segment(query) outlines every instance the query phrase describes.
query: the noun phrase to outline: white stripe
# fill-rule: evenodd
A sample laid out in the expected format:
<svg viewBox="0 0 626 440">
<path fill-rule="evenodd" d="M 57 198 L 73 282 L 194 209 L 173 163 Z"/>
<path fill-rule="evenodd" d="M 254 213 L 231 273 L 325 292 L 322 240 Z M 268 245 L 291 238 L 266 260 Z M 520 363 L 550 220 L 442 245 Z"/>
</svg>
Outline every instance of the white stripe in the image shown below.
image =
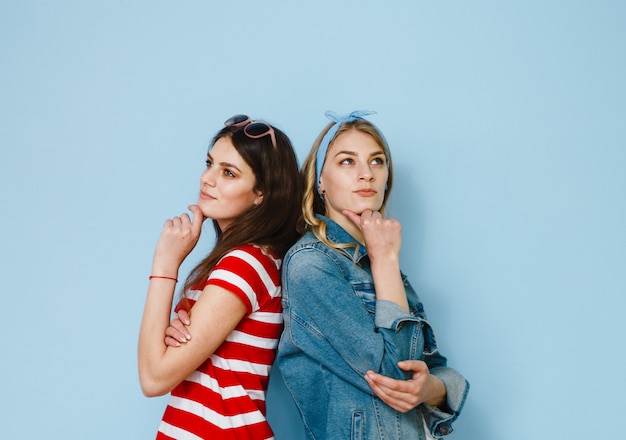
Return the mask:
<svg viewBox="0 0 626 440">
<path fill-rule="evenodd" d="M 266 399 L 266 393 L 262 390 L 247 390 L 247 393 L 252 400 L 263 401 L 267 400 Z"/>
<path fill-rule="evenodd" d="M 187 299 L 197 301 L 197 300 L 200 296 L 202 294 L 202 290 L 189 290 L 186 295 Z"/>
<path fill-rule="evenodd" d="M 266 349 L 274 349 L 278 344 L 278 339 L 274 339 L 256 336 L 243 332 L 237 330 L 233 330 L 226 339 L 227 341 L 249 346 Z"/>
<path fill-rule="evenodd" d="M 202 438 L 197 436 L 194 434 L 174 426 L 163 421 L 162 420 L 158 431 L 172 438 L 179 440 L 203 440 Z"/>
<path fill-rule="evenodd" d="M 254 400 L 265 401 L 266 395 L 265 390 L 246 390 L 241 385 L 237 385 L 229 387 L 220 387 L 218 382 L 209 375 L 196 371 L 185 380 L 196 383 L 221 395 L 224 400 L 246 396 L 248 396 Z"/>
<path fill-rule="evenodd" d="M 270 259 L 276 268 L 277 268 L 279 271 L 281 266 L 282 260 L 274 258 L 273 256 L 267 253 L 262 249 L 258 246 L 254 245 L 254 247 L 260 250 L 261 250 L 262 254 Z M 259 261 L 260 260 L 253 255 L 248 252 L 241 249 L 236 250 L 231 253 L 236 254 L 245 254 L 249 255 L 250 258 L 254 260 Z"/>
<path fill-rule="evenodd" d="M 272 280 L 265 268 L 259 260 L 254 256 L 247 252 L 240 250 L 236 250 L 227 255 L 236 257 L 248 263 L 259 275 L 264 285 L 270 296 L 275 297 L 281 292 L 276 288 L 278 287 Z M 274 263 L 277 268 L 280 268 L 275 259 L 270 257 Z"/>
<path fill-rule="evenodd" d="M 251 303 L 252 311 L 255 311 L 259 309 L 259 305 L 257 299 L 255 291 L 252 288 L 244 279 L 237 275 L 229 271 L 221 269 L 215 269 L 208 278 L 210 279 L 217 279 L 226 281 L 236 286 L 242 290 Z"/>
<path fill-rule="evenodd" d="M 260 322 L 272 324 L 283 324 L 283 317 L 282 313 L 278 312 L 279 313 L 271 312 L 255 312 L 249 315 L 250 319 Z"/>
<path fill-rule="evenodd" d="M 259 364 L 248 361 L 243 361 L 223 358 L 214 354 L 211 356 L 211 360 L 214 366 L 223 369 L 238 372 L 242 372 L 264 377 L 268 376 L 272 365 Z"/>
<path fill-rule="evenodd" d="M 196 383 L 221 395 L 225 399 L 235 398 L 245 396 L 249 393 L 239 385 L 227 387 L 220 387 L 218 381 L 209 375 L 199 371 L 195 371 L 185 380 Z"/>
<path fill-rule="evenodd" d="M 247 413 L 239 414 L 232 416 L 225 416 L 192 400 L 172 396 L 169 403 L 172 407 L 198 416 L 217 426 L 222 429 L 235 428 L 258 423 L 265 421 L 265 419 L 259 410 Z"/>
</svg>

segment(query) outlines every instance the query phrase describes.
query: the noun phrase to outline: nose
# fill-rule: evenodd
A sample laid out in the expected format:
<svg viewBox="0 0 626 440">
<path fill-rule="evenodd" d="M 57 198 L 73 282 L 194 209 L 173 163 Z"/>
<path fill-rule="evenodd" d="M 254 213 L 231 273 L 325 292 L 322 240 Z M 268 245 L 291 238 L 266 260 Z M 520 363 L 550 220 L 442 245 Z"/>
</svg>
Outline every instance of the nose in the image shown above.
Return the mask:
<svg viewBox="0 0 626 440">
<path fill-rule="evenodd" d="M 369 164 L 370 163 L 364 163 L 359 166 L 358 171 L 358 179 L 364 181 L 372 181 L 374 178 L 374 174 Z"/>
<path fill-rule="evenodd" d="M 206 167 L 204 171 L 202 172 L 200 180 L 202 186 L 206 185 L 209 186 L 215 186 L 215 175 L 214 171 L 213 173 L 214 167 Z"/>
</svg>

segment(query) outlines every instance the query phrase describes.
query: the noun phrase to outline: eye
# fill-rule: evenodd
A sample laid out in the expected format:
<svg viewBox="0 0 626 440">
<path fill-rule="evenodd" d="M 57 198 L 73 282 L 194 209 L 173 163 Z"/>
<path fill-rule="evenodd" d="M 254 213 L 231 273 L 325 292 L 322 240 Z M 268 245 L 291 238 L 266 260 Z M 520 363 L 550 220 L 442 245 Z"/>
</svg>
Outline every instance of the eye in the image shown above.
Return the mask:
<svg viewBox="0 0 626 440">
<path fill-rule="evenodd" d="M 340 162 L 341 165 L 350 165 L 354 163 L 354 160 L 351 158 L 349 157 L 343 158 Z"/>
<path fill-rule="evenodd" d="M 384 165 L 386 162 L 386 158 L 383 156 L 379 156 L 372 159 L 371 162 L 372 165 Z"/>
<path fill-rule="evenodd" d="M 233 178 L 236 177 L 234 173 L 233 173 L 229 170 L 228 169 L 224 169 L 223 172 L 223 174 L 227 177 Z"/>
<path fill-rule="evenodd" d="M 212 165 L 212 161 L 208 159 L 205 162 L 207 167 L 211 167 Z"/>
</svg>

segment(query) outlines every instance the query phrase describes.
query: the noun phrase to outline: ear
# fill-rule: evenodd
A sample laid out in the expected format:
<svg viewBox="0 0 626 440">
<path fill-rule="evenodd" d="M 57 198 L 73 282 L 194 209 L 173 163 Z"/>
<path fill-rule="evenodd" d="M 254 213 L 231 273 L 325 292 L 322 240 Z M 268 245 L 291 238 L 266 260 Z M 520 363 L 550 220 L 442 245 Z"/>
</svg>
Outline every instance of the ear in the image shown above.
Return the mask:
<svg viewBox="0 0 626 440">
<path fill-rule="evenodd" d="M 253 203 L 255 206 L 259 206 L 262 203 L 263 199 L 263 194 L 261 191 L 257 191 L 257 196 L 253 202 Z"/>
</svg>

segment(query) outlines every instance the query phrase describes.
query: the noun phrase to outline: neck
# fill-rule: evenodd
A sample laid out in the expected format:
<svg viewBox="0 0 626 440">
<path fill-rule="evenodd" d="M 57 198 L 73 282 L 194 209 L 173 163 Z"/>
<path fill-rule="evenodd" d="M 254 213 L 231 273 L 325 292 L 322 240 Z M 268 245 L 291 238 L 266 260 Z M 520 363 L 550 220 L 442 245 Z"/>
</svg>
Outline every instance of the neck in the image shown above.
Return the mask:
<svg viewBox="0 0 626 440">
<path fill-rule="evenodd" d="M 344 229 L 361 244 L 364 245 L 364 238 L 360 228 L 356 225 L 348 218 L 342 214 L 331 214 L 327 216 L 335 222 Z"/>
</svg>

